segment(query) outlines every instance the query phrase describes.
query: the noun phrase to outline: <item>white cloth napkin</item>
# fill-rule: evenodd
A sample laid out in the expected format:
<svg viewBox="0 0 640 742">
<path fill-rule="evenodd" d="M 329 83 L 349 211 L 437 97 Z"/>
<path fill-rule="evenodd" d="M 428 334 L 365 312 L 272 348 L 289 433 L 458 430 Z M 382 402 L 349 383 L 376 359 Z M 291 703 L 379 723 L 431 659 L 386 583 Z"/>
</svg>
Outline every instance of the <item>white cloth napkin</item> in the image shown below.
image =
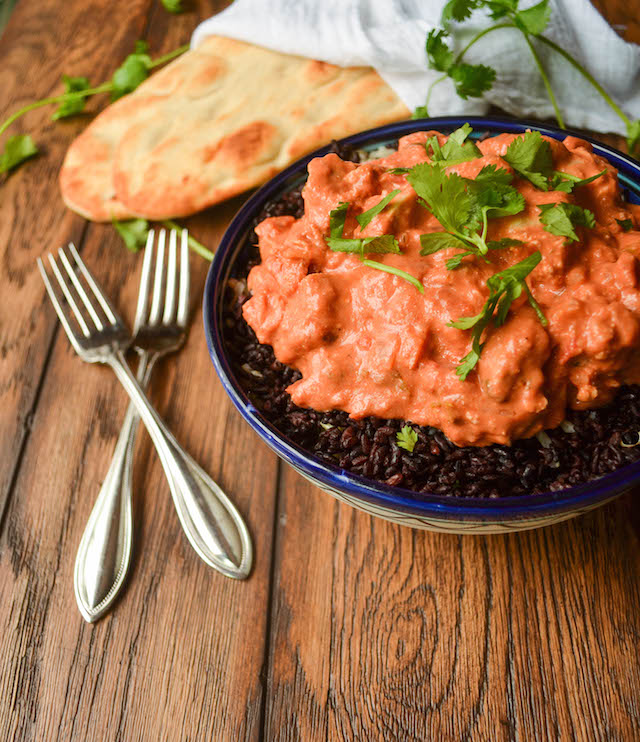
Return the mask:
<svg viewBox="0 0 640 742">
<path fill-rule="evenodd" d="M 445 0 L 249 0 L 236 0 L 225 11 L 199 24 L 190 42 L 195 46 L 206 36 L 213 34 L 231 37 L 275 50 L 317 59 L 342 66 L 372 65 L 411 110 L 424 102 L 429 83 L 441 74 L 427 69 L 425 46 L 426 34 L 438 24 Z M 631 118 L 640 118 L 640 46 L 622 41 L 587 0 L 551 0 L 552 14 L 545 35 L 571 54 L 596 78 Z M 460 100 L 448 79 L 435 88 L 428 108 L 431 115 L 484 114 L 490 102 L 519 117 L 553 118 L 553 112 L 538 72 L 521 34 L 514 29 L 502 29 L 490 33 L 473 46 L 464 61 L 488 64 L 497 70 L 497 80 L 484 99 Z M 541 46 L 540 51 L 567 124 L 607 132 L 625 133 L 624 124 L 576 70 L 550 48 Z M 492 22 L 478 13 L 457 28 L 458 50 L 476 32 Z M 520 0 L 522 9 L 533 5 L 538 0 Z"/>
</svg>

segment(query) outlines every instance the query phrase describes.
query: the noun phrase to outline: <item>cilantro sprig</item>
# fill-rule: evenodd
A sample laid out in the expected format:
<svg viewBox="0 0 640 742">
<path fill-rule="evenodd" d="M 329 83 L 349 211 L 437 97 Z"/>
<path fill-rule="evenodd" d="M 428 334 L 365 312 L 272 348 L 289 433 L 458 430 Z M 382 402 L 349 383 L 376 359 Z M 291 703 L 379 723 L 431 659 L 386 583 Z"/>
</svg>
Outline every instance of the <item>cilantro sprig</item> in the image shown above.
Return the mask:
<svg viewBox="0 0 640 742">
<path fill-rule="evenodd" d="M 366 258 L 365 254 L 400 254 L 401 250 L 394 235 L 388 234 L 359 238 L 343 238 L 347 212 L 350 206 L 350 202 L 340 202 L 336 208 L 330 211 L 330 236 L 324 238 L 331 251 L 356 254 L 364 265 L 385 272 L 395 275 L 409 282 L 424 294 L 424 286 L 420 281 L 407 272 L 395 267 Z M 401 191 L 397 189 L 388 194 L 380 202 L 370 209 L 356 217 L 361 229 L 368 225 L 391 201 Z"/>
<path fill-rule="evenodd" d="M 16 121 L 29 111 L 48 105 L 59 104 L 52 116 L 53 121 L 83 113 L 88 98 L 104 93 L 110 93 L 111 99 L 115 100 L 135 90 L 149 75 L 153 69 L 170 61 L 188 50 L 189 45 L 184 45 L 173 51 L 154 60 L 148 54 L 148 46 L 147 42 L 137 41 L 133 53 L 128 55 L 112 76 L 111 80 L 96 86 L 91 86 L 88 78 L 63 75 L 62 81 L 65 90 L 63 94 L 42 99 L 31 103 L 16 111 L 0 125 L 0 136 Z M 36 145 L 29 134 L 22 134 L 8 138 L 0 155 L 0 173 L 13 169 L 38 152 Z"/>
<path fill-rule="evenodd" d="M 429 116 L 429 104 L 434 87 L 447 78 L 451 80 L 458 95 L 464 99 L 471 97 L 481 97 L 491 89 L 496 78 L 496 70 L 485 65 L 471 65 L 464 62 L 465 53 L 486 35 L 500 29 L 514 29 L 522 34 L 537 67 L 551 103 L 559 126 L 565 128 L 562 112 L 534 41 L 545 46 L 560 55 L 586 79 L 624 123 L 627 131 L 627 146 L 631 154 L 640 154 L 640 119 L 632 120 L 612 98 L 598 81 L 564 49 L 543 35 L 549 22 L 552 10 L 549 0 L 544 0 L 527 9 L 519 9 L 519 0 L 449 0 L 443 9 L 441 16 L 441 28 L 430 31 L 426 41 L 426 51 L 429 68 L 444 73 L 432 83 L 427 92 L 425 105 L 418 107 L 414 113 L 414 118 Z M 452 22 L 462 23 L 470 18 L 476 10 L 488 11 L 490 18 L 497 22 L 479 31 L 456 56 L 448 43 Z"/>
<path fill-rule="evenodd" d="M 418 435 L 412 427 L 408 425 L 404 425 L 396 434 L 396 440 L 397 446 L 404 449 L 410 453 L 412 453 L 418 440 Z"/>
<path fill-rule="evenodd" d="M 145 219 L 140 218 L 136 219 L 123 221 L 112 220 L 112 224 L 125 243 L 126 248 L 132 252 L 137 252 L 145 246 L 150 227 L 149 222 Z M 213 261 L 214 254 L 189 234 L 188 237 L 188 243 L 190 248 L 199 255 L 209 261 Z M 182 229 L 177 223 L 171 220 L 165 220 L 160 223 L 168 229 L 174 229 L 178 231 Z"/>
<path fill-rule="evenodd" d="M 540 212 L 540 220 L 543 225 L 545 230 L 552 234 L 566 237 L 572 241 L 578 241 L 580 239 L 575 230 L 576 225 L 591 228 L 595 227 L 595 218 L 593 213 L 589 210 L 574 204 L 566 203 L 550 203 L 538 205 Z"/>
<path fill-rule="evenodd" d="M 467 255 L 476 255 L 484 258 L 490 249 L 520 244 L 513 240 L 502 240 L 491 245 L 487 242 L 488 220 L 494 217 L 518 214 L 524 209 L 525 203 L 523 196 L 511 185 L 514 176 L 506 170 L 491 164 L 482 168 L 475 179 L 467 179 L 454 172 L 447 174 L 437 164 L 421 163 L 412 168 L 406 177 L 420 198 L 423 206 L 432 212 L 445 230 L 421 235 L 421 255 L 429 255 L 444 249 L 457 247 L 465 251 L 448 262 L 447 268 L 451 269 L 459 267 L 461 259 Z"/>
<path fill-rule="evenodd" d="M 489 296 L 479 314 L 471 317 L 462 317 L 457 320 L 449 322 L 448 326 L 464 330 L 471 329 L 471 350 L 459 363 L 456 373 L 461 380 L 465 380 L 478 362 L 485 343 L 480 341 L 484 332 L 492 323 L 496 328 L 504 324 L 512 303 L 525 292 L 529 302 L 534 309 L 543 326 L 547 326 L 547 321 L 540 307 L 534 298 L 525 280 L 541 259 L 541 253 L 536 251 L 525 259 L 491 276 L 487 281 Z"/>
<path fill-rule="evenodd" d="M 437 136 L 430 137 L 425 144 L 425 147 L 432 163 L 437 163 L 447 167 L 481 157 L 482 155 L 476 144 L 468 139 L 473 130 L 469 124 L 465 123 L 463 126 L 451 133 L 442 147 L 440 146 Z"/>
<path fill-rule="evenodd" d="M 539 189 L 545 191 L 553 190 L 570 193 L 576 188 L 592 182 L 606 173 L 606 168 L 599 173 L 584 179 L 562 171 L 554 170 L 550 143 L 537 131 L 530 131 L 521 136 L 517 136 L 508 147 L 503 159 L 510 164 L 516 173 L 534 184 Z"/>
</svg>

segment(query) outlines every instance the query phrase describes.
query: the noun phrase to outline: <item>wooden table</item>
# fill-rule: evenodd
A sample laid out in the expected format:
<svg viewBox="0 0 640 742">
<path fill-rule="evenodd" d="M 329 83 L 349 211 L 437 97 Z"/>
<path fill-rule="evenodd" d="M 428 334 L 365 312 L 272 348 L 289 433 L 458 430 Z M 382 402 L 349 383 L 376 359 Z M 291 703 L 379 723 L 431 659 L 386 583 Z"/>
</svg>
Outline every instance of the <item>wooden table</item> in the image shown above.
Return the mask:
<svg viewBox="0 0 640 742">
<path fill-rule="evenodd" d="M 146 435 L 139 436 L 135 469 L 135 557 L 128 585 L 114 612 L 96 625 L 85 624 L 75 606 L 72 576 L 75 552 L 112 453 L 127 400 L 110 370 L 82 364 L 74 355 L 46 298 L 34 259 L 55 246 L 74 241 L 130 321 L 134 310 L 141 260 L 123 248 L 112 227 L 90 224 L 63 208 L 55 180 L 66 146 L 88 121 L 50 122 L 48 108 L 28 115 L 20 125 L 35 133 L 44 153 L 0 184 L 0 441 L 0 740 L 538 740 L 640 740 L 638 645 L 640 638 L 639 542 L 640 508 L 633 494 L 577 520 L 533 532 L 491 537 L 463 537 L 414 531 L 376 520 L 336 502 L 280 463 L 249 429 L 227 399 L 213 371 L 204 340 L 200 304 L 207 263 L 193 255 L 193 322 L 185 349 L 158 368 L 151 395 L 176 436 L 233 497 L 248 520 L 255 542 L 255 570 L 247 583 L 232 582 L 205 566 L 191 550 L 178 524 L 162 470 Z M 184 43 L 198 20 L 220 3 L 197 1 L 197 9 L 175 18 L 150 0 L 114 3 L 49 0 L 20 0 L 0 42 L 3 114 L 59 89 L 60 74 L 90 74 L 92 81 L 106 80 L 138 38 L 148 38 L 155 56 Z M 242 199 L 235 199 L 188 221 L 193 234 L 213 248 Z M 612 22 L 633 18 L 633 7 L 606 2 Z"/>
</svg>

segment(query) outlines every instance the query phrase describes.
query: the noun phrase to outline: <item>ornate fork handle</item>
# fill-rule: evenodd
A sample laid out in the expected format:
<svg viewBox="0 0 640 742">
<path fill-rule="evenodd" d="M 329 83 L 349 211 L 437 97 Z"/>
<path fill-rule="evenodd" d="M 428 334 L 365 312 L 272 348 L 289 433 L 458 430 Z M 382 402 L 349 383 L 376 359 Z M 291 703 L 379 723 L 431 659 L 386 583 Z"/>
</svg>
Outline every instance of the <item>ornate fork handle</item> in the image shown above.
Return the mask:
<svg viewBox="0 0 640 742">
<path fill-rule="evenodd" d="M 132 472 L 133 448 L 140 419 L 134 404 L 130 402 L 125 415 L 109 469 L 97 498 L 81 540 L 74 567 L 74 588 L 79 609 L 87 622 L 94 622 L 107 612 L 116 598 L 125 580 L 130 564 L 133 537 L 132 490 Z M 154 364 L 160 354 L 143 352 L 140 357 L 137 375 L 138 382 L 143 389 L 148 386 Z"/>
<path fill-rule="evenodd" d="M 147 429 L 161 459 L 180 521 L 191 544 L 204 561 L 227 576 L 238 579 L 244 579 L 248 576 L 252 562 L 252 542 L 246 526 L 238 511 L 222 490 L 196 463 L 180 446 L 149 402 L 141 387 L 127 364 L 121 351 L 116 350 L 104 360 L 111 366 L 130 397 Z"/>
</svg>

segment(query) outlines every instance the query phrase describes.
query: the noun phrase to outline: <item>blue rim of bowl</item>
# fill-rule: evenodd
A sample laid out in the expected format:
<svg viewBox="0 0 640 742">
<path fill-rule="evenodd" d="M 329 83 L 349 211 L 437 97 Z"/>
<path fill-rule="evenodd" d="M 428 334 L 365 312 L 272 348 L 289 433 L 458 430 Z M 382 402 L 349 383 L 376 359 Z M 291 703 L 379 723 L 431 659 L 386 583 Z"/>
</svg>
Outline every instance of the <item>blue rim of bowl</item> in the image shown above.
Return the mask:
<svg viewBox="0 0 640 742">
<path fill-rule="evenodd" d="M 322 462 L 279 432 L 254 406 L 238 382 L 225 355 L 219 312 L 231 266 L 242 249 L 249 225 L 265 204 L 304 178 L 307 162 L 332 150 L 329 144 L 298 160 L 265 184 L 241 207 L 220 241 L 206 279 L 203 308 L 205 334 L 210 355 L 223 387 L 240 413 L 254 430 L 278 455 L 305 475 L 330 488 L 345 491 L 354 497 L 396 512 L 438 519 L 477 521 L 504 521 L 566 513 L 587 508 L 615 497 L 640 479 L 640 460 L 592 481 L 561 490 L 529 495 L 506 496 L 494 499 L 425 493 L 387 485 Z M 477 131 L 520 133 L 532 128 L 559 140 L 572 135 L 590 142 L 596 152 L 616 167 L 625 190 L 632 193 L 636 202 L 640 202 L 640 165 L 619 151 L 604 145 L 587 135 L 533 122 L 491 117 L 440 117 L 399 122 L 368 130 L 343 139 L 338 143 L 358 148 L 388 142 L 413 132 L 426 129 L 452 130 L 467 122 Z"/>
</svg>

